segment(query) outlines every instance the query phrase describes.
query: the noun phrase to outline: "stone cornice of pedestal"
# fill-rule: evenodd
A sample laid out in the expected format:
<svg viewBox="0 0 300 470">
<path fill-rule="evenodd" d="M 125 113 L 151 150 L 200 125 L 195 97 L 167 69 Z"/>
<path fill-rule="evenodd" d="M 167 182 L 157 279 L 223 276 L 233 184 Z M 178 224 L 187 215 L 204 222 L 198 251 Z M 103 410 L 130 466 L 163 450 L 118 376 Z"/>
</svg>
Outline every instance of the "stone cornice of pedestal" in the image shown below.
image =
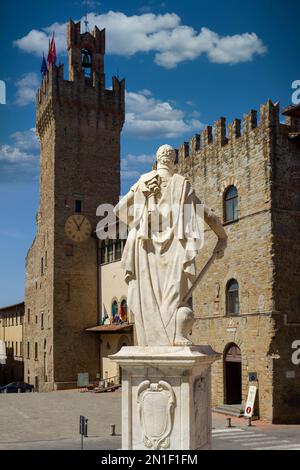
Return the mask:
<svg viewBox="0 0 300 470">
<path fill-rule="evenodd" d="M 116 354 L 108 357 L 121 365 L 146 365 L 153 366 L 162 365 L 177 366 L 192 367 L 198 363 L 210 365 L 215 361 L 221 358 L 221 354 L 217 353 L 209 346 L 170 346 L 148 347 L 141 347 L 137 346 L 129 347 L 124 347 Z"/>
</svg>

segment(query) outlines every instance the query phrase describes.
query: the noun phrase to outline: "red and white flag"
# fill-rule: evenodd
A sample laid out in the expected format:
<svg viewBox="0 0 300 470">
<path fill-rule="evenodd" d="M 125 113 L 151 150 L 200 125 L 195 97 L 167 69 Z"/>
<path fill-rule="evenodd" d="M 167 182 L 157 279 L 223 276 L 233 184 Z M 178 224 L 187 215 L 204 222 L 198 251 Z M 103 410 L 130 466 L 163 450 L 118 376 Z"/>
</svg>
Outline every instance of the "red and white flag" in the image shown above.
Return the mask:
<svg viewBox="0 0 300 470">
<path fill-rule="evenodd" d="M 50 43 L 49 41 L 49 48 L 47 61 L 48 63 L 48 69 L 51 65 L 55 65 L 56 63 L 57 58 L 56 49 L 56 45 L 55 43 L 54 32 L 51 41 Z"/>
</svg>

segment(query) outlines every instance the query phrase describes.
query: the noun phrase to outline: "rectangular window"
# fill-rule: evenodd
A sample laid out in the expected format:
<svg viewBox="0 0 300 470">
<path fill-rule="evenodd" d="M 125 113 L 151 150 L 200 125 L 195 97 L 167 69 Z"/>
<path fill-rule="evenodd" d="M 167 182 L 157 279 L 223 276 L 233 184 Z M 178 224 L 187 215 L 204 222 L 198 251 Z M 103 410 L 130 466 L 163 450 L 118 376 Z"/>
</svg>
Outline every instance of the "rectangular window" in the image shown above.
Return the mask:
<svg viewBox="0 0 300 470">
<path fill-rule="evenodd" d="M 41 314 L 41 329 L 44 329 L 44 314 Z"/>
<path fill-rule="evenodd" d="M 30 322 L 30 310 L 28 307 L 27 314 L 27 319 L 29 325 Z"/>
<path fill-rule="evenodd" d="M 78 199 L 76 200 L 75 201 L 75 213 L 81 213 L 82 211 L 82 201 Z"/>
<path fill-rule="evenodd" d="M 38 358 L 38 344 L 39 343 L 35 342 L 35 360 L 39 359 Z"/>
<path fill-rule="evenodd" d="M 106 241 L 104 240 L 103 239 L 100 243 L 100 264 L 105 264 L 107 260 L 106 259 Z"/>
<path fill-rule="evenodd" d="M 23 357 L 23 342 L 20 342 L 20 357 Z"/>
<path fill-rule="evenodd" d="M 44 273 L 44 259 L 42 256 L 41 261 L 41 275 L 45 274 Z"/>
<path fill-rule="evenodd" d="M 30 359 L 30 342 L 27 342 L 27 359 Z"/>
<path fill-rule="evenodd" d="M 15 345 L 15 355 L 17 358 L 18 354 L 18 342 L 16 342 Z"/>
<path fill-rule="evenodd" d="M 66 244 L 65 248 L 65 252 L 66 256 L 73 256 L 74 253 L 73 246 L 72 244 Z"/>
</svg>

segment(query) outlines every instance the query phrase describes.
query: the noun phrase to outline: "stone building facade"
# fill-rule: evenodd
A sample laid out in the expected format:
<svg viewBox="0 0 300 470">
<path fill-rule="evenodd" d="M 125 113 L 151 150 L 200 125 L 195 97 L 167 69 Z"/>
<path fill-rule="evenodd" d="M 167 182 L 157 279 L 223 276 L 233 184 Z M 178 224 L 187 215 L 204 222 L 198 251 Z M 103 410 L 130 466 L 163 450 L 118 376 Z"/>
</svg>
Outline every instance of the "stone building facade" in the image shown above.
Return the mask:
<svg viewBox="0 0 300 470">
<path fill-rule="evenodd" d="M 112 89 L 105 89 L 104 57 L 105 53 L 105 30 L 101 31 L 96 27 L 93 32 L 81 34 L 80 24 L 70 21 L 68 25 L 67 40 L 69 59 L 69 80 L 64 79 L 64 66 L 51 66 L 37 93 L 36 110 L 36 126 L 41 145 L 40 168 L 40 203 L 37 218 L 37 230 L 35 239 L 28 253 L 26 261 L 25 316 L 24 326 L 25 346 L 25 377 L 41 391 L 72 387 L 76 385 L 77 373 L 88 372 L 92 381 L 99 373 L 98 341 L 95 335 L 86 333 L 86 329 L 98 324 L 100 315 L 99 306 L 99 288 L 97 276 L 97 252 L 98 240 L 93 234 L 97 224 L 96 209 L 102 203 L 117 204 L 120 192 L 120 136 L 124 120 L 124 110 L 125 82 L 113 77 Z M 81 220 L 85 231 L 81 239 Z"/>
<path fill-rule="evenodd" d="M 193 330 L 193 339 L 196 344 L 209 344 L 223 355 L 223 359 L 213 364 L 213 406 L 220 409 L 224 404 L 237 405 L 246 402 L 250 373 L 258 390 L 256 411 L 262 419 L 278 423 L 300 423 L 300 366 L 292 363 L 293 343 L 300 338 L 300 106 L 289 107 L 285 112 L 286 124 L 281 123 L 278 105 L 268 101 L 266 105 L 261 106 L 259 120 L 256 110 L 244 116 L 243 124 L 237 119 L 226 128 L 225 117 L 216 122 L 213 128 L 209 126 L 187 143 L 180 146 L 179 153 L 178 171 L 190 179 L 199 198 L 216 212 L 223 221 L 228 237 L 228 246 L 223 257 L 215 261 L 194 295 L 193 302 L 197 321 Z M 216 241 L 212 232 L 206 226 L 205 243 L 198 259 L 199 271 L 211 253 Z"/>
<path fill-rule="evenodd" d="M 111 360 L 108 356 L 116 354 L 123 346 L 129 346 L 133 345 L 135 340 L 134 333 L 134 322 L 132 313 L 127 306 L 127 295 L 128 287 L 125 281 L 124 272 L 121 266 L 121 259 L 126 240 L 116 239 L 99 240 L 98 262 L 101 318 L 100 324 L 88 329 L 87 332 L 92 332 L 98 337 L 99 345 L 100 378 L 105 381 L 119 383 L 121 378 L 121 369 L 116 362 Z"/>
<path fill-rule="evenodd" d="M 6 352 L 2 361 L 0 361 L 0 385 L 5 385 L 11 382 L 24 380 L 23 346 L 23 331 L 24 309 L 24 302 L 18 304 L 0 308 L 0 342 L 2 342 L 2 350 Z"/>
<path fill-rule="evenodd" d="M 193 303 L 197 321 L 192 331 L 195 344 L 209 344 L 224 357 L 213 366 L 213 407 L 244 404 L 248 390 L 250 373 L 258 387 L 257 412 L 262 419 L 274 422 L 300 422 L 300 366 L 292 362 L 293 342 L 300 339 L 300 195 L 300 107 L 287 108 L 285 125 L 280 120 L 279 105 L 269 102 L 260 109 L 259 123 L 257 112 L 252 110 L 242 121 L 236 119 L 227 129 L 224 117 L 179 148 L 178 171 L 189 178 L 201 200 L 214 209 L 223 221 L 228 235 L 228 247 L 223 257 L 215 262 L 194 295 Z M 70 21 L 68 26 L 69 78 L 65 81 L 63 66 L 52 66 L 37 93 L 37 130 L 41 144 L 40 205 L 37 217 L 37 233 L 26 260 L 26 275 L 24 333 L 24 378 L 42 392 L 75 386 L 78 373 L 88 372 L 91 379 L 111 373 L 110 362 L 99 361 L 99 332 L 102 349 L 100 356 L 105 358 L 126 341 L 134 343 L 133 333 L 127 328 L 134 320 L 129 318 L 124 331 L 104 331 L 102 322 L 105 309 L 112 325 L 111 310 L 115 300 L 118 310 L 128 294 L 121 281 L 120 263 L 117 259 L 100 261 L 102 246 L 93 234 L 97 223 L 96 208 L 102 203 L 117 204 L 120 192 L 120 136 L 124 120 L 125 83 L 114 78 L 111 91 L 105 88 L 104 60 L 105 48 L 105 31 L 81 34 L 79 25 Z M 66 223 L 72 215 L 84 217 L 91 229 L 89 236 L 80 242 L 76 238 L 78 219 L 72 219 L 76 235 L 67 236 Z M 215 242 L 213 233 L 206 227 L 204 247 L 198 258 L 199 271 L 212 252 Z M 114 278 L 119 292 L 113 299 L 108 287 Z"/>
</svg>

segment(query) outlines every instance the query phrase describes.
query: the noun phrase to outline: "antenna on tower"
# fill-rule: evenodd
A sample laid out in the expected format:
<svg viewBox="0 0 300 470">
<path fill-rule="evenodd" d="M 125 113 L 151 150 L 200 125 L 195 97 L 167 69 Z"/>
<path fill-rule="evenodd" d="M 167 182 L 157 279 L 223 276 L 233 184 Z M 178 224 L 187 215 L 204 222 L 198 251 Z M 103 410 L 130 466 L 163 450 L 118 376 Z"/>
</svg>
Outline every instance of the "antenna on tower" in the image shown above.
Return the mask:
<svg viewBox="0 0 300 470">
<path fill-rule="evenodd" d="M 88 25 L 89 24 L 88 17 L 88 0 L 85 0 L 85 22 L 84 20 L 85 28 L 85 29 L 86 34 L 89 30 Z"/>
</svg>

